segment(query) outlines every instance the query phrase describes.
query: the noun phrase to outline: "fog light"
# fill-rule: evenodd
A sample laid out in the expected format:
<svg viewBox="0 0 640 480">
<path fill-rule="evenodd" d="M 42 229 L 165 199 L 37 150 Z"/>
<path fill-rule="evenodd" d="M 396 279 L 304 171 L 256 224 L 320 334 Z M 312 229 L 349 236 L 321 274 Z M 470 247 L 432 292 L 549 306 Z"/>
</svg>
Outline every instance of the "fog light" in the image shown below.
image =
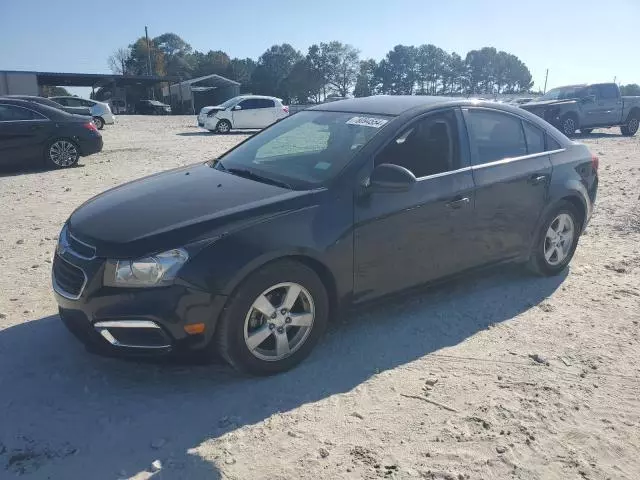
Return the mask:
<svg viewBox="0 0 640 480">
<path fill-rule="evenodd" d="M 205 330 L 205 324 L 203 323 L 196 323 L 198 324 L 193 324 L 185 325 L 184 328 L 185 332 L 192 335 L 195 334 L 200 334 L 204 332 Z"/>
</svg>

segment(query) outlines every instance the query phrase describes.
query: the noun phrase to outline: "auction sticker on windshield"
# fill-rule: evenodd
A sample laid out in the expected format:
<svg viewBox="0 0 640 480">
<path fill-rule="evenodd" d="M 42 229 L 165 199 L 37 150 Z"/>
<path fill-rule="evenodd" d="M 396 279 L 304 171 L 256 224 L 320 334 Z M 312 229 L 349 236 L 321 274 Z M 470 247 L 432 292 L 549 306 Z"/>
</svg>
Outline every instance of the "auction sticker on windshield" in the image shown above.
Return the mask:
<svg viewBox="0 0 640 480">
<path fill-rule="evenodd" d="M 372 117 L 364 117 L 359 116 L 349 119 L 345 124 L 354 125 L 366 126 L 374 128 L 379 128 L 386 124 L 389 120 Z"/>
</svg>

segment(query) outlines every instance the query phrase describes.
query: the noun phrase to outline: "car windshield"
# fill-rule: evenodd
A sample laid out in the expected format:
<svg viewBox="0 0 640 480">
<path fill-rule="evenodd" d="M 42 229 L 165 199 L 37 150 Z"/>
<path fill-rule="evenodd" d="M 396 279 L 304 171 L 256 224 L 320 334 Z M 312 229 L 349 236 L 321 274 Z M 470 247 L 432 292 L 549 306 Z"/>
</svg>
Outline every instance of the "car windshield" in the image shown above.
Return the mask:
<svg viewBox="0 0 640 480">
<path fill-rule="evenodd" d="M 541 101 L 550 100 L 563 100 L 568 99 L 579 98 L 583 96 L 586 90 L 585 87 L 559 87 L 551 90 L 544 95 L 537 99 Z"/>
<path fill-rule="evenodd" d="M 220 107 L 224 107 L 225 109 L 230 107 L 233 106 L 240 101 L 243 97 L 234 97 L 230 99 L 219 105 Z"/>
<path fill-rule="evenodd" d="M 380 115 L 319 111 L 303 111 L 277 123 L 263 132 L 251 138 L 213 163 L 214 168 L 267 181 L 276 182 L 295 188 L 313 188 L 335 177 L 351 160 L 354 156 L 392 117 Z"/>
</svg>

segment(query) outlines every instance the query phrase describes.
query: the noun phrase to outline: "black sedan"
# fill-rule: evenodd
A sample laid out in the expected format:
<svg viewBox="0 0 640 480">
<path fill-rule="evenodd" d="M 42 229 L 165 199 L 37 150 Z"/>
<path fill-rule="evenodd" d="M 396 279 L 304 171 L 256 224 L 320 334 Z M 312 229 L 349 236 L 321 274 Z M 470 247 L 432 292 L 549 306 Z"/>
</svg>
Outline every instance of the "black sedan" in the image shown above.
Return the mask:
<svg viewBox="0 0 640 480">
<path fill-rule="evenodd" d="M 113 354 L 164 354 L 171 351 L 203 349 L 218 352 L 237 369 L 255 374 L 283 372 L 305 358 L 317 343 L 328 322 L 340 308 L 484 266 L 507 262 L 522 262 L 541 275 L 555 275 L 567 268 L 591 214 L 596 195 L 598 159 L 583 145 L 573 143 L 555 128 L 524 110 L 503 104 L 422 96 L 398 97 L 389 96 L 347 100 L 317 106 L 283 120 L 245 141 L 215 161 L 158 174 L 116 188 L 91 199 L 73 213 L 62 230 L 53 265 L 53 286 L 63 322 L 92 349 Z"/>
<path fill-rule="evenodd" d="M 21 164 L 31 161 L 40 161 L 53 168 L 66 168 L 76 165 L 80 156 L 86 156 L 101 151 L 103 144 L 102 138 L 91 119 L 84 116 L 69 114 L 61 110 L 34 102 L 4 97 L 0 97 L 0 165 L 11 164 Z"/>
</svg>

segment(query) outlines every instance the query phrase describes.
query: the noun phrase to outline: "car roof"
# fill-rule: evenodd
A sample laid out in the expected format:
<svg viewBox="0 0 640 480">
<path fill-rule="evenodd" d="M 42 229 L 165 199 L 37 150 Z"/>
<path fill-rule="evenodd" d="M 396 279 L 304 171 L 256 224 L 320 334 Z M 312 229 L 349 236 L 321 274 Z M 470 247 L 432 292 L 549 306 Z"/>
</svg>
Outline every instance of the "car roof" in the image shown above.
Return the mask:
<svg viewBox="0 0 640 480">
<path fill-rule="evenodd" d="M 63 110 L 39 103 L 28 100 L 13 98 L 4 96 L 0 96 L 0 102 L 5 104 L 18 106 L 30 109 L 38 112 L 49 117 L 54 117 L 63 118 L 71 115 Z"/>
<path fill-rule="evenodd" d="M 356 113 L 387 115 L 397 116 L 412 110 L 428 110 L 440 108 L 444 106 L 484 106 L 507 111 L 520 113 L 521 109 L 504 104 L 488 100 L 470 99 L 454 97 L 440 96 L 402 95 L 397 96 L 389 95 L 377 95 L 379 96 L 364 97 L 335 101 L 310 107 L 309 110 L 315 110 Z"/>
<path fill-rule="evenodd" d="M 277 97 L 272 96 L 256 95 L 240 95 L 234 98 L 241 98 L 248 99 L 246 98 L 265 99 L 276 100 L 281 101 L 281 99 Z"/>
</svg>

